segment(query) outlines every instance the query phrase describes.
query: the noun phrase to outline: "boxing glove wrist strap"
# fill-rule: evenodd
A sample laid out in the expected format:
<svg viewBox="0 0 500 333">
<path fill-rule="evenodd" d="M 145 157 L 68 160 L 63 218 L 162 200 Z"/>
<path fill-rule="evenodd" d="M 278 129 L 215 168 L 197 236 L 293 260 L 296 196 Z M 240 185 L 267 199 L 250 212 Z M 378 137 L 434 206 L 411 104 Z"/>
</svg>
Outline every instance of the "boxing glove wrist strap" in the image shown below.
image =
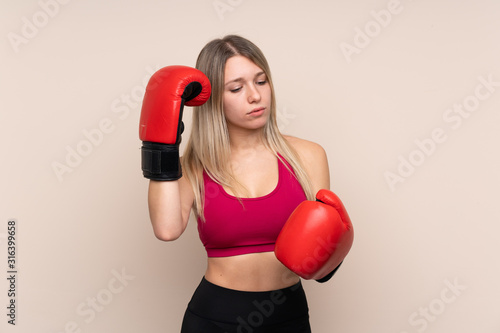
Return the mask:
<svg viewBox="0 0 500 333">
<path fill-rule="evenodd" d="M 343 262 L 343 260 L 337 267 L 328 274 L 322 278 L 316 280 L 317 282 L 322 283 L 329 281 L 337 271 L 340 267 Z"/>
<path fill-rule="evenodd" d="M 142 169 L 144 177 L 152 180 L 165 181 L 170 181 L 177 180 L 182 177 L 182 173 L 179 155 L 179 145 L 173 145 L 144 141 L 141 149 L 142 161 Z"/>
</svg>

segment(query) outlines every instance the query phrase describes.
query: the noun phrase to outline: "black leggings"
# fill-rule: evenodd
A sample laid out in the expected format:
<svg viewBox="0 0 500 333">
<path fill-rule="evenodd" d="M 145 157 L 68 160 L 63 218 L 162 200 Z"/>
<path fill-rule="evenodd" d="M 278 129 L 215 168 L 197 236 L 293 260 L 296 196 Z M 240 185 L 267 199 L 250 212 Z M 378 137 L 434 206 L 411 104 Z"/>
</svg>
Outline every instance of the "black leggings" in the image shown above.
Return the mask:
<svg viewBox="0 0 500 333">
<path fill-rule="evenodd" d="M 182 325 L 181 333 L 257 333 L 264 332 L 311 333 L 307 301 L 301 282 L 287 288 L 264 292 L 250 292 L 228 289 L 211 283 L 203 278 L 187 307 Z"/>
</svg>

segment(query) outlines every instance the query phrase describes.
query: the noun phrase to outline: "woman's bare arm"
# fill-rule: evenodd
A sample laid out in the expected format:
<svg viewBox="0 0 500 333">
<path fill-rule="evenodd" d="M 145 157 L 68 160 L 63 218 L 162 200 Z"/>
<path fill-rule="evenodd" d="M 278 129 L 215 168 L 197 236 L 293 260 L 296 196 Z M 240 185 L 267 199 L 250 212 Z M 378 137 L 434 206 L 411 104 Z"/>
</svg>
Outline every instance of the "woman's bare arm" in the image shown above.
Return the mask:
<svg viewBox="0 0 500 333">
<path fill-rule="evenodd" d="M 194 198 L 194 195 L 189 181 L 184 176 L 178 180 L 174 181 L 156 181 L 150 180 L 148 195 L 148 202 L 150 218 L 155 236 L 160 240 L 169 241 L 177 239 L 184 231 L 187 225 Z"/>
</svg>

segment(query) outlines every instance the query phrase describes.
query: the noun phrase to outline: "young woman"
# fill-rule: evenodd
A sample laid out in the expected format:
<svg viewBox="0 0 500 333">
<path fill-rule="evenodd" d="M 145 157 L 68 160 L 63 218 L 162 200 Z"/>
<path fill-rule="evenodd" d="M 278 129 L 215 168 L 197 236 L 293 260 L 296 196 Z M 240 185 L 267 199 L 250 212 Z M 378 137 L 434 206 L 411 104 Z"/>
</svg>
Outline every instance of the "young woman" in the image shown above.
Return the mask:
<svg viewBox="0 0 500 333">
<path fill-rule="evenodd" d="M 315 200 L 314 195 L 321 189 L 329 189 L 330 185 L 328 162 L 324 149 L 318 144 L 294 137 L 281 134 L 278 128 L 275 95 L 269 66 L 261 50 L 250 41 L 239 36 L 231 35 L 209 42 L 200 52 L 196 66 L 209 79 L 212 91 L 207 102 L 193 110 L 192 131 L 182 159 L 182 176 L 164 181 L 150 177 L 149 202 L 150 216 L 155 234 L 160 240 L 169 241 L 177 239 L 185 229 L 192 209 L 197 219 L 200 238 L 207 250 L 208 262 L 206 273 L 188 305 L 182 325 L 182 333 L 236 332 L 310 332 L 307 300 L 298 276 L 280 262 L 273 251 L 277 235 L 294 209 L 304 200 Z"/>
</svg>

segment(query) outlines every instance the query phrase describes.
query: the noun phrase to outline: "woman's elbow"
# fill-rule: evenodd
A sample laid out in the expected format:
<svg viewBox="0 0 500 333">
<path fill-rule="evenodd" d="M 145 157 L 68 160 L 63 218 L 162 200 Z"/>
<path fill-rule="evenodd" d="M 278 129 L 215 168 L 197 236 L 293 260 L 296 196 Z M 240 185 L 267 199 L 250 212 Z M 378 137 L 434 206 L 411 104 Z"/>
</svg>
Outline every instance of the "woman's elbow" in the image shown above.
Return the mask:
<svg viewBox="0 0 500 333">
<path fill-rule="evenodd" d="M 176 240 L 177 239 L 181 236 L 182 232 L 182 231 L 167 230 L 164 228 L 153 228 L 154 234 L 157 239 L 167 242 Z"/>
</svg>

